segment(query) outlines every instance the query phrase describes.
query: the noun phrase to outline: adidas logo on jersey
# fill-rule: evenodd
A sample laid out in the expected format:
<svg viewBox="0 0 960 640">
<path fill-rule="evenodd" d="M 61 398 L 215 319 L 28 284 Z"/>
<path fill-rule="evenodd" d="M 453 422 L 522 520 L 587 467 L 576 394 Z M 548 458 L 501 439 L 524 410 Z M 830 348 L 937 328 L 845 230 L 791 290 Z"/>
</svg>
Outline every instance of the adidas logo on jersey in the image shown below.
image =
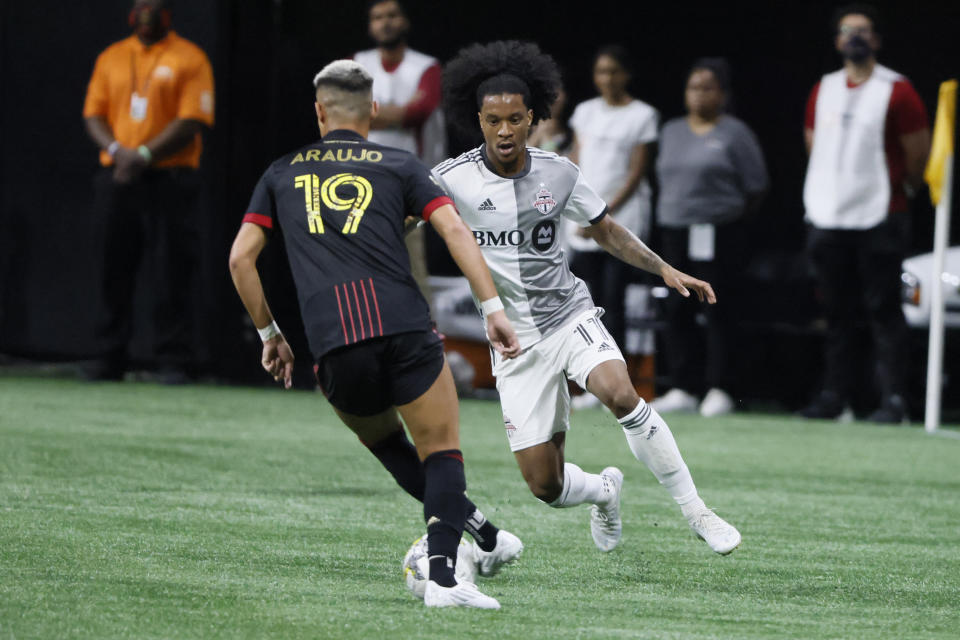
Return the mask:
<svg viewBox="0 0 960 640">
<path fill-rule="evenodd" d="M 597 349 L 598 353 L 601 352 L 607 351 L 614 350 L 614 347 L 610 345 L 606 342 L 604 341 L 599 345 Z"/>
<path fill-rule="evenodd" d="M 487 197 L 478 207 L 478 211 L 496 211 L 496 208 L 491 199 Z"/>
</svg>

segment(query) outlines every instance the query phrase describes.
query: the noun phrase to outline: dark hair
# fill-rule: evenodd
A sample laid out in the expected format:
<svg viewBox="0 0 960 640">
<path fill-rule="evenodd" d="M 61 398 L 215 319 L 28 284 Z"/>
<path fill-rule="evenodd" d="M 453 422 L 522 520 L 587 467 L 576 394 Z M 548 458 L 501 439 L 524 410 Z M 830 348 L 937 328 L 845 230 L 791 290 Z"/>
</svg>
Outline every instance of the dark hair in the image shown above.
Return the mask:
<svg viewBox="0 0 960 640">
<path fill-rule="evenodd" d="M 874 32 L 878 34 L 882 32 L 880 16 L 879 11 L 872 5 L 864 3 L 854 3 L 840 6 L 833 12 L 831 20 L 831 35 L 835 35 L 839 31 L 840 22 L 847 16 L 853 14 L 858 14 L 866 16 L 870 21 Z"/>
<path fill-rule="evenodd" d="M 550 117 L 550 108 L 557 96 L 561 85 L 560 70 L 553 58 L 540 50 L 537 44 L 512 40 L 470 45 L 462 49 L 445 67 L 443 73 L 444 101 L 451 123 L 465 133 L 474 134 L 476 127 L 476 114 L 484 96 L 504 92 L 523 94 L 525 106 L 533 111 L 533 124 Z"/>
<path fill-rule="evenodd" d="M 594 67 L 600 57 L 609 57 L 615 60 L 627 73 L 632 75 L 634 70 L 632 57 L 628 50 L 623 46 L 618 44 L 610 44 L 602 47 L 597 51 L 593 59 Z"/>
<path fill-rule="evenodd" d="M 406 9 L 403 4 L 400 0 L 369 0 L 366 4 L 366 14 L 369 18 L 370 11 L 377 5 L 387 2 L 393 2 L 399 7 L 400 13 L 406 17 L 408 15 Z"/>
<path fill-rule="evenodd" d="M 730 73 L 730 67 L 728 62 L 725 58 L 719 57 L 703 57 L 696 60 L 691 66 L 687 76 L 687 80 L 695 71 L 702 70 L 707 70 L 713 73 L 721 89 L 724 93 L 729 95 L 731 90 Z"/>
</svg>

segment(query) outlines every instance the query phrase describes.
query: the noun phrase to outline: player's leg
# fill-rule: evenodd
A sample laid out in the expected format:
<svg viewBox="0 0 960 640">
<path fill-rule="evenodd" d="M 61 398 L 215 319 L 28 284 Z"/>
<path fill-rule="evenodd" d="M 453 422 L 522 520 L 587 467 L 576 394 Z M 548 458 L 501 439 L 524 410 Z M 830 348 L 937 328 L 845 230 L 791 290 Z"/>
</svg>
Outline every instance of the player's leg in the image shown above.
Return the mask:
<svg viewBox="0 0 960 640">
<path fill-rule="evenodd" d="M 666 423 L 653 408 L 637 395 L 622 360 L 609 360 L 599 364 L 590 371 L 586 381 L 587 389 L 598 397 L 614 413 L 622 427 L 629 447 L 636 458 L 645 465 L 671 494 L 697 535 L 706 540 L 713 550 L 723 554 L 728 553 L 739 545 L 740 533 L 709 510 L 699 496 L 691 474 L 680 453 L 672 433 Z"/>
<path fill-rule="evenodd" d="M 398 407 L 411 434 L 423 464 L 426 483 L 426 465 L 429 457 L 436 452 L 453 449 L 459 450 L 459 404 L 453 377 L 443 352 L 443 343 L 434 331 L 398 335 L 390 363 L 389 374 L 392 402 Z M 522 544 L 517 537 L 494 526 L 470 500 L 464 496 L 466 519 L 463 526 L 476 542 L 481 562 L 481 573 L 493 575 L 501 565 L 516 558 L 522 550 Z M 450 441 L 432 442 L 437 435 L 454 438 Z M 423 410 L 423 416 L 416 412 Z"/>
<path fill-rule="evenodd" d="M 459 605 L 483 608 L 499 608 L 497 601 L 482 594 L 470 583 L 458 584 L 454 576 L 458 547 L 470 506 L 465 494 L 466 486 L 462 453 L 459 448 L 459 425 L 458 404 L 453 376 L 444 361 L 439 375 L 424 393 L 410 402 L 397 405 L 398 410 L 410 432 L 424 468 L 424 513 L 427 523 L 430 576 L 424 599 L 426 606 L 448 606 Z"/>
<path fill-rule="evenodd" d="M 427 606 L 467 606 L 499 609 L 499 604 L 469 584 L 458 585 L 454 576 L 458 548 L 469 503 L 466 499 L 462 457 L 459 453 L 455 402 L 453 413 L 440 400 L 448 396 L 447 386 L 454 388 L 448 368 L 443 376 L 442 350 L 439 363 L 429 361 L 429 345 L 415 344 L 417 338 L 402 334 L 330 352 L 318 364 L 317 376 L 322 389 L 343 422 L 363 440 L 376 440 L 396 431 L 398 424 L 397 411 L 392 408 L 395 397 L 410 393 L 415 398 L 397 407 L 410 427 L 414 440 L 420 447 L 417 462 L 422 458 L 424 516 L 427 522 L 427 542 L 430 559 L 430 579 L 425 597 Z M 409 488 L 416 492 L 415 478 Z"/>
<path fill-rule="evenodd" d="M 392 408 L 374 416 L 363 417 L 346 414 L 334 408 L 341 420 L 351 428 L 360 440 L 392 476 L 401 488 L 418 501 L 423 502 L 426 479 L 422 462 L 415 447 L 408 438 L 396 410 Z M 468 499 L 467 510 L 468 514 L 464 528 L 473 538 L 482 552 L 493 553 L 498 545 L 498 536 L 500 529 L 490 522 L 473 502 Z M 511 534 L 504 532 L 508 537 L 516 537 Z"/>
<path fill-rule="evenodd" d="M 322 358 L 315 368 L 318 383 L 342 421 L 356 434 L 405 491 L 420 502 L 424 501 L 426 478 L 423 461 L 414 446 L 407 437 L 397 411 L 392 405 L 398 392 L 402 398 L 421 396 L 423 389 L 430 389 L 444 374 L 442 347 L 438 350 L 439 341 L 430 333 L 425 336 L 398 336 L 382 341 L 372 341 L 362 346 L 333 351 Z M 495 555 L 504 562 L 514 559 L 522 548 L 519 539 L 489 522 L 475 504 L 466 499 L 467 518 L 464 526 L 478 544 L 479 556 Z M 425 354 L 424 358 L 417 357 L 398 371 L 386 371 L 382 364 L 386 351 L 395 355 L 404 353 Z M 411 381 L 398 390 L 385 382 L 384 375 L 403 381 Z M 451 406 L 456 407 L 457 400 L 454 392 Z M 449 405 L 449 388 L 445 387 Z M 487 570 L 495 572 L 499 565 Z"/>
<path fill-rule="evenodd" d="M 619 510 L 619 487 L 623 476 L 612 467 L 599 474 L 586 473 L 578 465 L 564 461 L 565 432 L 569 427 L 570 396 L 558 357 L 562 354 L 557 346 L 563 342 L 568 331 L 560 330 L 539 343 L 518 358 L 498 362 L 494 367 L 508 438 L 522 475 L 534 496 L 554 508 L 570 507 L 585 503 L 599 506 L 606 510 Z M 619 531 L 614 537 L 604 536 L 602 540 L 594 539 L 600 549 L 611 550 L 619 540 Z"/>
</svg>

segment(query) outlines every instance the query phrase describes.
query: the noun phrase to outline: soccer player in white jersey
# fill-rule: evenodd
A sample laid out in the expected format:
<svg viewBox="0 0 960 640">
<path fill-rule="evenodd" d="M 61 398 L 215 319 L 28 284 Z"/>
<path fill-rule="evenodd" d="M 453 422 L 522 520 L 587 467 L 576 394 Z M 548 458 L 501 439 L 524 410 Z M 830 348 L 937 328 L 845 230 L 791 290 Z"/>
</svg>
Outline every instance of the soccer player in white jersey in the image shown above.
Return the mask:
<svg viewBox="0 0 960 640">
<path fill-rule="evenodd" d="M 604 249 L 630 265 L 660 275 L 666 284 L 687 298 L 692 290 L 701 301 L 716 302 L 712 286 L 670 267 L 630 232 L 606 215 L 606 205 L 583 179 L 576 165 L 555 154 L 524 146 L 531 126 L 547 117 L 561 80 L 555 61 L 530 42 L 504 41 L 466 47 L 445 67 L 444 82 L 449 115 L 461 126 L 475 127 L 477 116 L 484 140 L 481 146 L 438 165 L 433 174 L 451 196 L 483 252 L 524 353 L 510 361 L 494 354 L 494 368 L 508 439 L 523 476 L 535 497 L 556 508 L 591 503 L 591 531 L 595 543 L 603 552 L 613 549 L 621 539 L 620 495 L 624 474 L 612 466 L 595 475 L 564 459 L 565 432 L 569 427 L 568 377 L 593 394 L 613 412 L 622 427 L 630 450 L 673 496 L 693 530 L 717 553 L 728 554 L 741 543 L 739 532 L 704 505 L 667 423 L 635 393 L 622 354 L 600 320 L 603 311 L 595 306 L 584 283 L 570 272 L 556 238 L 563 218 L 577 222 Z M 484 317 L 498 309 L 480 307 Z"/>
</svg>

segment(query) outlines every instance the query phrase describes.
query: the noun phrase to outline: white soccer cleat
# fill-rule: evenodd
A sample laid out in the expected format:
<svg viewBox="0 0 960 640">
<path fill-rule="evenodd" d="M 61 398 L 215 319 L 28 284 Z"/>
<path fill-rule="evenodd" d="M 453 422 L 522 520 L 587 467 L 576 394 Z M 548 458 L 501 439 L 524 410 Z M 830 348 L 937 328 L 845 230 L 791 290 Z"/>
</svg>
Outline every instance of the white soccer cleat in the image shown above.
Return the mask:
<svg viewBox="0 0 960 640">
<path fill-rule="evenodd" d="M 718 516 L 711 509 L 705 508 L 688 518 L 689 525 L 696 535 L 707 543 L 714 552 L 723 555 L 728 554 L 738 547 L 741 542 L 741 535 L 737 529 Z"/>
<path fill-rule="evenodd" d="M 699 404 L 695 396 L 679 388 L 674 388 L 662 396 L 653 400 L 649 405 L 659 413 L 683 412 L 688 413 L 697 412 Z"/>
<path fill-rule="evenodd" d="M 596 505 L 591 506 L 591 531 L 594 542 L 601 551 L 608 552 L 615 548 L 621 540 L 622 532 L 622 522 L 620 514 L 621 491 L 624 475 L 617 467 L 607 467 L 601 473 L 604 483 L 604 489 L 610 493 L 609 501 L 604 506 Z"/>
<path fill-rule="evenodd" d="M 495 549 L 489 552 L 483 551 L 479 546 L 475 544 L 475 553 L 477 560 L 477 565 L 480 575 L 487 577 L 496 575 L 502 566 L 511 563 L 519 557 L 524 547 L 522 541 L 512 533 L 501 529 L 497 534 Z"/>
<path fill-rule="evenodd" d="M 714 417 L 728 414 L 734 411 L 735 405 L 733 398 L 723 390 L 716 388 L 712 388 L 708 392 L 700 404 L 699 409 L 700 415 L 706 417 Z"/>
<path fill-rule="evenodd" d="M 424 597 L 424 604 L 428 607 L 465 607 L 485 609 L 500 609 L 500 605 L 497 600 L 482 593 L 472 582 L 459 582 L 453 587 L 443 587 L 431 580 L 427 584 Z"/>
</svg>

